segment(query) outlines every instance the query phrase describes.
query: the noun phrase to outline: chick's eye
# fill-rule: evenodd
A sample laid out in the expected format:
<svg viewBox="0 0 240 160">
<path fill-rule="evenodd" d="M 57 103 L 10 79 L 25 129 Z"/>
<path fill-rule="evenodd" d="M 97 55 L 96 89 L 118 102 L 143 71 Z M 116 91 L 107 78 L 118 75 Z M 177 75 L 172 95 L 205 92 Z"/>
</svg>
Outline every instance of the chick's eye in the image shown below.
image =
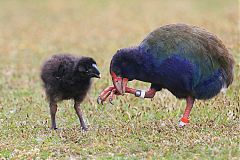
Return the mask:
<svg viewBox="0 0 240 160">
<path fill-rule="evenodd" d="M 92 67 L 87 67 L 86 69 L 86 73 L 90 72 L 91 68 Z"/>
</svg>

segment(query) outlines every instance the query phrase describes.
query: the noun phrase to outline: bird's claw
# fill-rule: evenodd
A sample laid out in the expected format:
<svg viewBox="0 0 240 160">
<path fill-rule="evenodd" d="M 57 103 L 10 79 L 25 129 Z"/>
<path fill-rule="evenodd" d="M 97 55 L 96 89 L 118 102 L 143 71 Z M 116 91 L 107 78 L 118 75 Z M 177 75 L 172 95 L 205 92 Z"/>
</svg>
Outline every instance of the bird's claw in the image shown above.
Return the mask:
<svg viewBox="0 0 240 160">
<path fill-rule="evenodd" d="M 113 100 L 114 99 L 110 98 L 109 99 L 110 104 L 114 105 Z"/>
<path fill-rule="evenodd" d="M 113 101 L 114 97 L 115 93 L 116 95 L 117 90 L 114 88 L 111 92 L 109 96 L 109 102 L 113 105 L 114 105 L 112 101 Z"/>
<path fill-rule="evenodd" d="M 103 102 L 106 101 L 106 100 L 109 96 L 109 101 L 113 106 L 113 101 L 115 93 L 117 96 L 116 90 L 114 86 L 109 86 L 111 87 L 106 88 L 99 96 L 97 100 L 98 105 L 99 104 L 102 104 L 103 106 Z"/>
<path fill-rule="evenodd" d="M 86 127 L 81 127 L 81 129 L 83 132 L 87 132 L 88 130 L 88 128 Z"/>
<path fill-rule="evenodd" d="M 103 101 L 102 101 L 100 96 L 98 96 L 97 102 L 98 104 L 102 104 L 103 106 Z"/>
<path fill-rule="evenodd" d="M 56 127 L 51 127 L 51 130 L 58 130 L 58 128 Z"/>
<path fill-rule="evenodd" d="M 109 91 L 105 93 L 104 92 L 103 94 L 104 90 L 100 95 L 97 100 L 98 104 L 102 104 L 103 106 L 103 102 L 106 101 L 106 100 L 109 96 L 111 93 L 111 91 Z"/>
</svg>

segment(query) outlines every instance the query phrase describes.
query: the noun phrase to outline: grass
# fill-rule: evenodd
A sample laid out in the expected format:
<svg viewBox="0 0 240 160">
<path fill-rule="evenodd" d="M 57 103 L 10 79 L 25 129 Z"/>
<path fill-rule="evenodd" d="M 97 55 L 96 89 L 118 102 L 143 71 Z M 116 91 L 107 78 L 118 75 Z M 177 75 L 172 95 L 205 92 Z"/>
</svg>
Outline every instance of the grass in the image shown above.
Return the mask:
<svg viewBox="0 0 240 160">
<path fill-rule="evenodd" d="M 41 1 L 18 1 L 0 1 L 0 129 L 0 156 L 4 159 L 85 159 L 222 159 L 240 159 L 240 84 L 239 27 L 238 23 L 239 7 L 239 1 L 211 0 L 153 1 L 134 0 L 130 1 L 87 0 L 77 1 L 70 0 L 64 1 L 45 0 Z M 179 129 L 177 125 L 185 106 L 185 102 L 177 99 L 166 90 L 159 92 L 153 101 L 136 99 L 132 96 L 119 97 L 113 106 L 107 103 L 103 106 L 97 105 L 96 100 L 99 93 L 111 83 L 108 71 L 111 58 L 117 49 L 136 45 L 152 30 L 162 25 L 177 22 L 187 23 L 201 26 L 218 35 L 230 49 L 236 61 L 235 70 L 235 80 L 225 95 L 221 94 L 208 101 L 197 101 L 191 114 L 191 124 L 183 129 Z M 48 106 L 39 76 L 39 70 L 42 63 L 47 57 L 60 52 L 67 52 L 94 57 L 98 62 L 103 78 L 95 81 L 92 88 L 82 106 L 85 118 L 90 128 L 89 132 L 80 132 L 79 123 L 73 109 L 71 101 L 61 103 L 57 115 L 57 123 L 60 130 L 54 132 L 49 129 L 50 123 Z M 134 82 L 130 85 L 142 88 L 147 88 L 149 84 Z"/>
</svg>

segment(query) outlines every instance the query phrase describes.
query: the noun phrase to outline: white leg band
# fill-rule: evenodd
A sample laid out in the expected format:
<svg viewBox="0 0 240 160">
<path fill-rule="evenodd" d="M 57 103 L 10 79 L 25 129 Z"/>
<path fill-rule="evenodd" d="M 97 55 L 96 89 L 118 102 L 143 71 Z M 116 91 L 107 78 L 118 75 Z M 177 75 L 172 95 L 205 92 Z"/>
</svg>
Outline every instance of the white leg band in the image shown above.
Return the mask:
<svg viewBox="0 0 240 160">
<path fill-rule="evenodd" d="M 146 91 L 145 90 L 141 90 L 141 92 L 140 97 L 143 98 L 145 97 Z"/>
<path fill-rule="evenodd" d="M 136 97 L 145 98 L 146 91 L 144 90 L 137 90 L 135 94 Z"/>
</svg>

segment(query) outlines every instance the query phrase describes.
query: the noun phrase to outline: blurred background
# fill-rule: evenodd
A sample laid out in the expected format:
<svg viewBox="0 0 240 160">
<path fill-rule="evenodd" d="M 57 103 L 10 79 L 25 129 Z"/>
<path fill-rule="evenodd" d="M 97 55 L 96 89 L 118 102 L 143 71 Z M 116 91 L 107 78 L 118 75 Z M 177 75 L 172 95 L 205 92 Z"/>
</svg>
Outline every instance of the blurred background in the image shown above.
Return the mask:
<svg viewBox="0 0 240 160">
<path fill-rule="evenodd" d="M 0 11 L 0 43 L 1 69 L 6 76 L 10 74 L 17 74 L 20 78 L 16 83 L 21 83 L 20 87 L 24 85 L 30 85 L 32 79 L 36 85 L 38 76 L 39 68 L 44 60 L 53 54 L 67 52 L 79 55 L 91 56 L 96 59 L 105 79 L 108 73 L 109 63 L 113 54 L 119 49 L 139 44 L 148 33 L 162 25 L 173 23 L 185 23 L 199 26 L 205 28 L 220 37 L 237 59 L 240 59 L 238 54 L 239 42 L 239 31 L 238 20 L 239 18 L 238 1 L 234 0 L 200 0 L 184 0 L 180 1 L 170 0 L 166 2 L 160 0 L 142 1 L 134 0 L 130 1 L 90 0 L 83 0 L 56 1 L 52 0 L 36 1 L 28 0 L 24 2 L 11 0 L 13 1 L 0 1 L 1 10 Z M 27 76 L 28 78 L 21 81 L 21 76 Z M 14 83 L 10 83 L 13 88 Z"/>
<path fill-rule="evenodd" d="M 14 0 L 8 1 L 0 0 L 0 6 L 0 132 L 0 157 L 10 158 L 63 157 L 82 157 L 91 155 L 95 157 L 106 157 L 118 154 L 132 158 L 142 158 L 164 156 L 182 158 L 189 156 L 187 147 L 182 150 L 181 146 L 199 146 L 198 150 L 192 149 L 193 157 L 204 157 L 222 155 L 223 159 L 231 157 L 237 157 L 239 153 L 236 137 L 240 133 L 236 129 L 239 116 L 239 91 L 240 87 L 239 78 L 240 58 L 239 49 L 240 45 L 239 36 L 239 0 L 148 0 L 118 0 L 48 0 L 36 1 L 30 0 L 22 1 Z M 200 26 L 212 32 L 222 39 L 233 55 L 236 61 L 235 72 L 235 80 L 227 95 L 221 95 L 217 98 L 205 103 L 197 102 L 195 111 L 191 114 L 197 118 L 191 122 L 197 125 L 188 133 L 184 131 L 179 132 L 170 126 L 177 126 L 178 118 L 182 112 L 185 102 L 179 101 L 167 91 L 162 92 L 152 101 L 140 101 L 132 96 L 122 97 L 116 101 L 116 106 L 98 106 L 95 101 L 99 93 L 107 86 L 111 84 L 109 73 L 109 64 L 113 54 L 119 49 L 139 44 L 148 33 L 161 26 L 170 23 L 185 23 Z M 70 102 L 61 103 L 57 117 L 60 128 L 65 128 L 57 133 L 49 131 L 49 119 L 48 106 L 39 76 L 40 67 L 44 60 L 54 54 L 67 52 L 77 55 L 91 56 L 96 60 L 102 73 L 102 79 L 95 82 L 92 89 L 83 105 L 85 116 L 92 131 L 86 134 L 79 133 L 77 119 Z M 148 84 L 132 83 L 138 87 L 147 88 Z M 212 127 L 215 123 L 228 129 L 223 131 L 216 126 Z M 208 132 L 209 137 L 202 130 L 209 127 L 213 129 Z M 194 137 L 186 142 L 184 139 L 187 134 Z M 196 141 L 210 138 L 210 142 L 202 143 Z M 140 137 L 144 140 L 137 144 L 136 137 Z M 210 122 L 202 127 L 199 122 Z M 222 150 L 228 148 L 228 146 L 234 149 L 230 151 Z M 215 141 L 220 145 L 211 146 Z M 196 150 L 204 153 L 194 154 Z M 229 105 L 233 108 L 224 108 Z M 131 142 L 132 147 L 128 147 Z"/>
</svg>

